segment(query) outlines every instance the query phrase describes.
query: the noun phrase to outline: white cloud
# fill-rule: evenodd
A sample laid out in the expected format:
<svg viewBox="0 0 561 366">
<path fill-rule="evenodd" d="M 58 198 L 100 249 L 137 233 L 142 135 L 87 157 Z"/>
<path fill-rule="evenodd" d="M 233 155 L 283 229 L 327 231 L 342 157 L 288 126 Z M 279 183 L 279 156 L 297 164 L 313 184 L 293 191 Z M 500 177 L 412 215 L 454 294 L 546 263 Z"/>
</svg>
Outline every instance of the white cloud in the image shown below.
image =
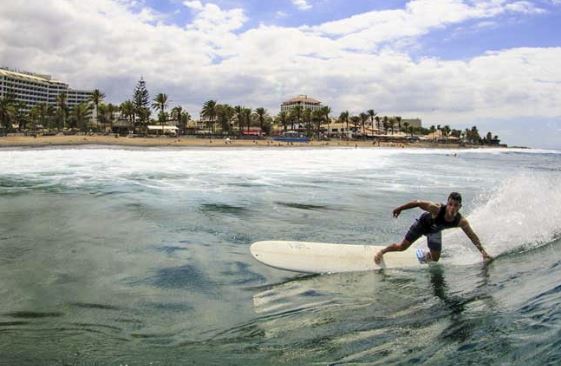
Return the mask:
<svg viewBox="0 0 561 366">
<path fill-rule="evenodd" d="M 298 9 L 303 10 L 308 10 L 312 8 L 312 5 L 310 5 L 309 0 L 291 0 L 295 7 L 296 6 Z"/>
<path fill-rule="evenodd" d="M 202 3 L 200 1 L 196 0 L 194 1 L 184 1 L 183 4 L 187 7 L 195 10 L 199 10 L 200 11 L 204 9 L 204 7 Z"/>
<path fill-rule="evenodd" d="M 223 9 L 214 4 L 197 1 L 182 2 L 194 12 L 194 20 L 184 27 L 166 24 L 151 10 L 127 1 L 100 0 L 88 3 L 77 0 L 46 0 L 40 9 L 31 0 L 4 4 L 0 17 L 0 61 L 11 66 L 52 74 L 78 88 L 101 88 L 114 103 L 130 97 L 136 81 L 143 75 L 152 94 L 167 92 L 173 104 L 184 104 L 196 118 L 204 101 L 212 98 L 224 103 L 263 106 L 275 113 L 282 99 L 302 93 L 314 96 L 331 106 L 334 115 L 345 109 L 355 112 L 373 108 L 383 114 L 399 114 L 412 117 L 418 116 L 430 123 L 459 123 L 481 118 L 532 116 L 559 117 L 561 71 L 557 66 L 561 53 L 561 48 L 522 48 L 487 53 L 469 60 L 448 61 L 431 58 L 415 60 L 402 49 L 393 46 L 450 24 L 460 25 L 463 21 L 492 22 L 495 16 L 514 11 L 525 13 L 520 9 L 513 9 L 504 1 L 462 3 L 458 1 L 412 1 L 403 9 L 367 13 L 313 27 L 292 28 L 261 25 L 255 28 L 241 31 L 248 21 L 243 9 Z"/>
<path fill-rule="evenodd" d="M 473 1 L 471 6 L 468 2 L 454 0 L 413 0 L 408 3 L 404 9 L 377 11 L 368 12 L 340 20 L 325 23 L 318 26 L 310 27 L 304 29 L 318 34 L 340 40 L 348 48 L 359 50 L 370 50 L 382 43 L 388 43 L 406 37 L 418 37 L 426 34 L 435 29 L 439 29 L 452 24 L 457 24 L 468 20 L 489 19 L 505 13 L 537 13 L 542 11 L 529 3 L 521 1 L 513 3 L 508 3 L 502 0 L 488 1 Z"/>
<path fill-rule="evenodd" d="M 519 1 L 506 5 L 506 9 L 510 11 L 527 14 L 542 14 L 547 12 L 543 9 L 538 7 L 531 3 L 526 1 Z"/>
</svg>

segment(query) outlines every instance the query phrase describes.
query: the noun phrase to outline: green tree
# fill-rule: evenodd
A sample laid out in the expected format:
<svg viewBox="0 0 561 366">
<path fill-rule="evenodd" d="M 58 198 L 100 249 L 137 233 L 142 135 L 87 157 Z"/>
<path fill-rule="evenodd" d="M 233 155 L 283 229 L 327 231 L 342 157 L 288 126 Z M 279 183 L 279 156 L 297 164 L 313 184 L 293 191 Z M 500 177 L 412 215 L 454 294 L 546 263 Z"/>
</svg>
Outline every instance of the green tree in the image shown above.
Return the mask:
<svg viewBox="0 0 561 366">
<path fill-rule="evenodd" d="M 67 99 L 67 95 L 65 92 L 61 92 L 57 97 L 57 104 L 58 112 L 61 118 L 61 127 L 60 125 L 57 127 L 64 129 L 66 126 L 66 121 L 68 113 Z"/>
<path fill-rule="evenodd" d="M 369 109 L 367 112 L 368 116 L 370 117 L 372 128 L 372 135 L 374 131 L 374 116 L 375 118 L 377 114 L 374 109 Z"/>
<path fill-rule="evenodd" d="M 183 111 L 183 109 L 181 106 L 177 106 L 171 109 L 171 117 L 174 121 L 175 120 L 180 132 L 180 134 L 185 134 L 188 120 L 186 117 L 188 113 Z"/>
<path fill-rule="evenodd" d="M 264 123 L 267 112 L 265 108 L 259 107 L 260 108 L 256 108 L 255 113 L 257 114 L 261 131 L 264 131 Z"/>
<path fill-rule="evenodd" d="M 15 113 L 15 118 L 18 124 L 18 130 L 20 131 L 25 130 L 29 121 L 29 117 L 30 117 L 29 113 L 27 109 L 27 104 L 24 102 L 19 101 L 21 102 L 16 102 L 14 103 Z"/>
<path fill-rule="evenodd" d="M 330 132 L 330 121 L 331 108 L 328 106 L 324 106 L 321 108 L 321 112 L 322 118 L 327 124 L 327 135 L 329 138 Z"/>
<path fill-rule="evenodd" d="M 321 110 L 316 110 L 312 111 L 312 122 L 315 127 L 316 132 L 318 140 L 322 139 L 321 138 L 321 125 L 324 120 L 325 120 L 325 116 L 324 112 L 320 109 Z"/>
<path fill-rule="evenodd" d="M 362 131 L 362 136 L 364 139 L 366 135 L 365 130 L 365 126 L 366 122 L 368 119 L 369 115 L 366 113 L 360 113 L 359 117 L 360 119 Z"/>
<path fill-rule="evenodd" d="M 99 115 L 99 105 L 105 97 L 105 96 L 99 89 L 95 89 L 91 97 L 91 101 L 92 101 L 95 107 L 96 119 L 96 121 L 98 125 L 100 124 Z"/>
<path fill-rule="evenodd" d="M 243 113 L 244 107 L 240 106 L 242 105 L 237 105 L 234 107 L 234 111 L 236 118 L 236 119 L 238 126 L 238 133 L 240 133 L 242 131 L 244 118 Z"/>
<path fill-rule="evenodd" d="M 154 99 L 153 100 L 152 107 L 160 112 L 158 114 L 158 119 L 161 125 L 162 129 L 161 133 L 163 136 L 164 132 L 164 127 L 167 119 L 167 115 L 166 114 L 165 109 L 167 106 L 168 100 L 168 96 L 164 93 L 158 93 Z"/>
<path fill-rule="evenodd" d="M 50 128 L 51 122 L 54 112 L 54 108 L 46 103 L 40 103 L 32 107 L 33 115 L 35 118 L 35 123 L 38 121 L 42 128 Z"/>
<path fill-rule="evenodd" d="M 252 110 L 251 108 L 245 108 L 244 107 L 243 112 L 244 119 L 247 124 L 247 131 L 251 130 L 250 129 L 251 122 Z"/>
<path fill-rule="evenodd" d="M 12 123 L 15 118 L 16 113 L 15 104 L 15 97 L 10 93 L 0 98 L 0 128 L 5 128 L 7 132 L 10 128 Z"/>
<path fill-rule="evenodd" d="M 203 108 L 201 112 L 201 116 L 207 119 L 209 124 L 210 124 L 212 132 L 214 133 L 214 124 L 217 113 L 217 102 L 214 100 L 208 100 L 203 106 Z"/>
<path fill-rule="evenodd" d="M 171 110 L 171 118 L 176 121 L 177 126 L 179 126 L 179 130 L 181 134 L 185 134 L 186 125 L 181 125 L 181 118 L 183 114 L 183 107 L 182 107 L 178 105 L 177 107 L 173 107 Z"/>
<path fill-rule="evenodd" d="M 87 121 L 88 115 L 90 108 L 88 104 L 86 103 L 80 103 L 74 107 L 71 113 L 74 121 L 74 126 L 78 127 L 81 131 L 86 132 L 87 130 Z"/>
<path fill-rule="evenodd" d="M 285 111 L 280 111 L 277 117 L 277 119 L 283 128 L 284 132 L 288 131 L 287 130 L 288 120 L 288 113 Z"/>
<path fill-rule="evenodd" d="M 290 109 L 290 117 L 292 124 L 292 130 L 294 130 L 294 125 L 295 121 L 299 125 L 301 124 L 304 108 L 300 105 L 298 105 Z"/>
<path fill-rule="evenodd" d="M 395 119 L 397 121 L 398 125 L 398 129 L 401 133 L 402 126 L 401 128 L 402 118 L 401 116 L 396 116 Z"/>
<path fill-rule="evenodd" d="M 141 77 L 136 86 L 134 92 L 132 101 L 134 105 L 135 109 L 135 116 L 138 116 L 139 127 L 145 132 L 146 126 L 149 121 L 151 112 L 150 111 L 150 100 L 149 93 L 146 86 L 146 82 Z M 134 118 L 135 128 L 137 123 L 136 118 Z"/>
<path fill-rule="evenodd" d="M 390 126 L 389 123 L 389 118 L 386 116 L 384 116 L 382 120 L 382 124 L 384 131 L 385 135 L 387 135 L 388 130 Z"/>
<path fill-rule="evenodd" d="M 408 122 L 405 122 L 403 123 L 406 134 L 407 134 L 408 130 L 409 124 Z"/>
<path fill-rule="evenodd" d="M 344 111 L 340 113 L 339 120 L 342 123 L 346 123 L 346 131 L 348 137 L 349 125 L 349 115 L 350 117 L 349 111 Z"/>
<path fill-rule="evenodd" d="M 307 108 L 303 109 L 302 118 L 302 120 L 304 124 L 307 136 L 310 137 L 312 136 L 312 110 Z"/>
<path fill-rule="evenodd" d="M 217 120 L 221 127 L 222 131 L 227 132 L 229 136 L 232 129 L 232 121 L 235 114 L 235 111 L 233 107 L 227 104 L 220 104 L 216 106 Z"/>
<path fill-rule="evenodd" d="M 108 105 L 104 103 L 102 103 L 98 106 L 98 110 L 97 121 L 99 125 L 100 123 L 100 127 L 102 131 L 105 131 L 106 125 L 108 122 Z"/>
<path fill-rule="evenodd" d="M 130 127 L 134 129 L 135 115 L 135 107 L 134 103 L 130 100 L 128 100 L 122 103 L 121 102 L 120 108 L 122 116 L 128 119 L 130 124 Z"/>
<path fill-rule="evenodd" d="M 115 116 L 115 112 L 119 111 L 118 110 L 118 107 L 115 105 L 111 103 L 110 102 L 107 106 L 108 119 L 110 124 L 110 128 L 111 132 L 113 131 L 113 127 Z"/>
<path fill-rule="evenodd" d="M 353 125 L 355 134 L 357 134 L 358 130 L 358 126 L 359 126 L 361 120 L 359 116 L 352 116 L 351 115 L 350 120 Z"/>
</svg>

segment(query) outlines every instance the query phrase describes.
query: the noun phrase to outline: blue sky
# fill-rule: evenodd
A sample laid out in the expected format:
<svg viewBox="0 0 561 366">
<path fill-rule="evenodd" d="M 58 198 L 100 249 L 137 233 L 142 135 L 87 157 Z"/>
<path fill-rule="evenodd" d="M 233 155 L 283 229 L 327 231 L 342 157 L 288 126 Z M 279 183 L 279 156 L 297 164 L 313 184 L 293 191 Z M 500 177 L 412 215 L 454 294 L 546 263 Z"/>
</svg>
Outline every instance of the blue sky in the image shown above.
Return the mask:
<svg viewBox="0 0 561 366">
<path fill-rule="evenodd" d="M 371 108 L 383 115 L 422 119 L 424 125 L 449 125 L 454 128 L 476 125 L 484 132 L 490 130 L 510 144 L 561 149 L 561 0 L 412 0 L 406 1 L 346 0 L 98 0 L 94 2 L 75 0 L 44 0 L 39 7 L 33 0 L 3 3 L 0 13 L 0 63 L 7 66 L 50 74 L 76 88 L 101 89 L 109 102 L 120 103 L 129 98 L 140 76 L 145 78 L 151 95 L 164 91 L 169 97 L 171 106 L 182 105 L 196 119 L 204 102 L 210 99 L 234 105 L 239 104 L 252 108 L 265 107 L 271 115 L 277 114 L 282 101 L 298 94 L 310 95 L 330 106 L 334 117 L 346 109 L 354 115 Z"/>
</svg>

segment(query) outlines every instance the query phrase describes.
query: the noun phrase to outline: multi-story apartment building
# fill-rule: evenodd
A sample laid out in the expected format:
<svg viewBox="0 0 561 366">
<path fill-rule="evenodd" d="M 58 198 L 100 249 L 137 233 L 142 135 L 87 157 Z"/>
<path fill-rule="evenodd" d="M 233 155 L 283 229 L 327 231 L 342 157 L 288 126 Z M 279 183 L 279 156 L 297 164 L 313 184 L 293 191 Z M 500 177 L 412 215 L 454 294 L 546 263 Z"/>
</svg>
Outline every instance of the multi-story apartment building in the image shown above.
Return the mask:
<svg viewBox="0 0 561 366">
<path fill-rule="evenodd" d="M 297 106 L 301 106 L 305 109 L 309 109 L 313 111 L 321 109 L 321 102 L 313 98 L 311 98 L 306 95 L 300 95 L 290 99 L 286 101 L 281 104 L 281 111 L 289 112 L 292 109 Z"/>
<path fill-rule="evenodd" d="M 44 75 L 26 72 L 15 71 L 3 68 L 0 68 L 0 98 L 10 94 L 14 96 L 16 101 L 25 103 L 29 111 L 35 104 L 46 103 L 55 107 L 57 101 L 57 97 L 62 93 L 66 93 L 67 97 L 67 105 L 71 108 L 83 102 L 88 102 L 91 98 L 93 91 L 83 90 L 76 90 L 69 88 L 68 84 L 55 80 L 49 75 Z"/>
</svg>

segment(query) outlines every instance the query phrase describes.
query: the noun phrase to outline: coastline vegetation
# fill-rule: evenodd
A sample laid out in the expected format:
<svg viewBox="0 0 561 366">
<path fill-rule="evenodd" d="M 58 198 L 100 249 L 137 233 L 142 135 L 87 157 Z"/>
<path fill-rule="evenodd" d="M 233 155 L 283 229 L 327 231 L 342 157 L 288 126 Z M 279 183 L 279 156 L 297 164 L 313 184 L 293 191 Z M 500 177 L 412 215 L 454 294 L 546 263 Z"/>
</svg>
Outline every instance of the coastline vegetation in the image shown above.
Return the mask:
<svg viewBox="0 0 561 366">
<path fill-rule="evenodd" d="M 239 105 L 222 104 L 212 98 L 203 104 L 198 121 L 192 119 L 191 115 L 179 105 L 170 108 L 168 94 L 160 92 L 151 100 L 145 81 L 140 77 L 130 99 L 118 104 L 104 103 L 105 95 L 98 89 L 94 90 L 90 101 L 70 108 L 65 92 L 58 95 L 55 106 L 40 102 L 30 108 L 24 103 L 18 102 L 14 94 L 10 92 L 0 98 L 0 136 L 15 133 L 28 135 L 83 134 L 114 134 L 147 136 L 154 129 L 156 134 L 193 135 L 204 137 L 258 138 L 286 133 L 290 131 L 317 141 L 335 138 L 345 140 L 364 140 L 369 139 L 386 141 L 401 140 L 414 142 L 424 138 L 440 142 L 452 141 L 460 144 L 481 145 L 499 145 L 499 137 L 489 132 L 482 137 L 477 126 L 463 130 L 453 129 L 448 125 L 432 125 L 428 128 L 412 125 L 400 116 L 379 115 L 373 108 L 355 115 L 346 110 L 333 119 L 331 107 L 326 106 L 313 110 L 297 104 L 288 111 L 283 110 L 273 117 L 264 107 L 251 108 Z"/>
</svg>

